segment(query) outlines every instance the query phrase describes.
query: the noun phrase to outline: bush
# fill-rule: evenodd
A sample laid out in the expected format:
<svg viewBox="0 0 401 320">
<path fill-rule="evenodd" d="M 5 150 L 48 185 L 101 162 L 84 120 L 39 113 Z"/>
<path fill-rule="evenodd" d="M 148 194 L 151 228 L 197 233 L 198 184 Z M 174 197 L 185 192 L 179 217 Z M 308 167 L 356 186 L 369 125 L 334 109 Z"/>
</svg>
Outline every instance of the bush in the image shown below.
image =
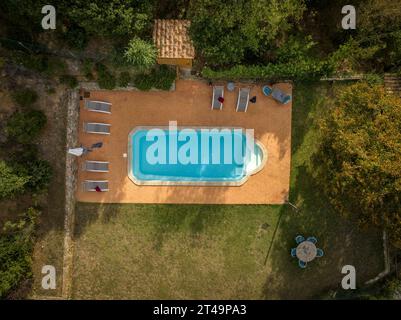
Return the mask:
<svg viewBox="0 0 401 320">
<path fill-rule="evenodd" d="M 233 80 L 250 79 L 260 79 L 281 80 L 285 79 L 292 80 L 308 80 L 312 81 L 331 74 L 333 70 L 331 64 L 327 61 L 318 61 L 313 59 L 303 60 L 304 61 L 274 64 L 269 64 L 264 66 L 254 65 L 252 66 L 238 65 L 232 68 L 224 70 L 213 70 L 207 67 L 202 70 L 202 75 L 207 78 L 212 79 L 229 79 Z"/>
<path fill-rule="evenodd" d="M 8 293 L 13 289 L 17 287 L 20 282 L 27 277 L 31 276 L 31 271 L 33 240 L 36 222 L 39 212 L 33 208 L 29 208 L 19 221 L 15 223 L 9 222 L 11 221 L 6 222 L 4 229 L 2 230 L 5 234 L 1 235 L 0 240 L 0 298 L 5 298 Z"/>
<path fill-rule="evenodd" d="M 136 87 L 140 90 L 146 91 L 154 88 L 164 90 L 169 90 L 171 87 L 176 77 L 175 70 L 164 65 L 163 65 L 158 68 L 152 70 L 150 73 L 138 74 L 135 78 L 134 82 Z"/>
<path fill-rule="evenodd" d="M 12 115 L 8 121 L 6 126 L 6 130 L 8 137 L 13 139 L 19 143 L 24 144 L 28 144 L 32 142 L 39 134 L 46 124 L 47 119 L 45 115 L 42 111 L 36 110 L 32 110 L 25 112 L 17 112 Z"/>
<path fill-rule="evenodd" d="M 36 145 L 25 145 L 21 148 L 11 153 L 12 167 L 16 174 L 20 176 L 25 176 L 30 177 L 25 186 L 26 189 L 34 192 L 38 192 L 42 190 L 46 189 L 52 177 L 53 173 L 52 168 L 48 162 L 44 160 L 40 160 L 38 152 Z"/>
<path fill-rule="evenodd" d="M 98 78 L 97 79 L 100 88 L 105 89 L 111 90 L 115 88 L 116 86 L 116 81 L 115 77 L 111 74 L 105 65 L 101 64 L 97 64 L 96 69 Z"/>
<path fill-rule="evenodd" d="M 125 59 L 131 64 L 139 69 L 146 70 L 155 65 L 157 56 L 157 50 L 154 44 L 143 40 L 139 38 L 135 37 L 129 43 L 124 54 Z"/>
<path fill-rule="evenodd" d="M 44 160 L 35 159 L 34 161 L 26 163 L 16 164 L 14 165 L 14 169 L 17 174 L 21 176 L 29 176 L 29 179 L 25 185 L 25 188 L 30 191 L 37 192 L 41 191 L 46 189 L 53 175 L 52 168 L 48 162 Z"/>
<path fill-rule="evenodd" d="M 14 169 L 5 162 L 0 160 L 0 199 L 11 198 L 15 195 L 23 192 L 25 185 L 28 181 L 29 177 L 24 176 L 20 176 Z"/>
<path fill-rule="evenodd" d="M 118 81 L 118 86 L 123 87 L 127 87 L 129 84 L 131 80 L 131 76 L 129 72 L 123 71 L 125 72 L 121 72 Z"/>
<path fill-rule="evenodd" d="M 12 95 L 12 97 L 15 103 L 19 106 L 25 108 L 32 106 L 37 100 L 38 98 L 36 91 L 26 88 L 27 89 L 23 89 L 15 91 Z"/>
<path fill-rule="evenodd" d="M 69 26 L 67 30 L 64 34 L 64 38 L 67 43 L 70 47 L 75 49 L 82 50 L 87 46 L 88 41 L 88 37 L 86 33 L 85 29 L 82 28 L 74 24 L 70 26 Z"/>
<path fill-rule="evenodd" d="M 78 86 L 78 82 L 76 78 L 77 77 L 75 77 L 71 75 L 63 75 L 59 77 L 60 84 L 61 83 L 66 85 L 70 88 L 73 89 L 77 87 Z"/>
<path fill-rule="evenodd" d="M 94 66 L 93 62 L 89 59 L 85 59 L 83 62 L 82 66 L 82 70 L 84 74 L 85 77 L 89 80 L 93 80 L 93 75 L 92 73 Z"/>
<path fill-rule="evenodd" d="M 365 81 L 371 85 L 382 85 L 384 84 L 384 80 L 382 76 L 378 74 L 370 73 L 368 73 L 364 75 L 364 81 Z"/>
</svg>

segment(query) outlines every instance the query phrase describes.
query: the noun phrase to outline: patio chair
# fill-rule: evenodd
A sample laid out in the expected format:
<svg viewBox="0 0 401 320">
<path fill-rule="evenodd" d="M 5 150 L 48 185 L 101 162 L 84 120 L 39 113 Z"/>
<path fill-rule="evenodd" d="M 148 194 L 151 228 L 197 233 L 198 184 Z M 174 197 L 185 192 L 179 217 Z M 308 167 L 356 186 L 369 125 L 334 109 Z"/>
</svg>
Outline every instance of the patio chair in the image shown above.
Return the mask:
<svg viewBox="0 0 401 320">
<path fill-rule="evenodd" d="M 295 237 L 295 240 L 297 244 L 299 244 L 304 241 L 305 241 L 305 238 L 303 236 L 299 235 Z"/>
<path fill-rule="evenodd" d="M 324 255 L 324 251 L 322 249 L 318 248 L 317 247 L 317 252 L 316 257 L 323 257 Z"/>
<path fill-rule="evenodd" d="M 296 257 L 296 248 L 292 248 L 291 251 L 291 255 L 292 257 Z"/>
<path fill-rule="evenodd" d="M 110 114 L 111 112 L 111 103 L 100 101 L 85 100 L 85 109 L 90 111 L 104 113 Z"/>
<path fill-rule="evenodd" d="M 311 242 L 315 244 L 317 243 L 317 239 L 316 238 L 312 236 L 313 237 L 309 237 L 305 240 Z"/>
<path fill-rule="evenodd" d="M 263 85 L 262 91 L 265 96 L 267 96 L 271 95 L 271 94 L 273 90 L 269 85 L 265 85 L 264 87 Z"/>
<path fill-rule="evenodd" d="M 84 164 L 83 163 L 83 168 L 85 171 L 94 172 L 109 172 L 109 162 L 101 161 L 96 161 L 86 160 Z"/>
<path fill-rule="evenodd" d="M 83 187 L 84 191 L 92 192 L 96 192 L 96 188 L 98 187 L 102 193 L 103 192 L 109 191 L 108 186 L 108 181 L 106 180 L 85 180 L 83 183 Z"/>
<path fill-rule="evenodd" d="M 211 109 L 214 110 L 221 110 L 223 106 L 223 103 L 219 101 L 219 98 L 224 98 L 224 86 L 213 86 L 213 93 Z"/>
<path fill-rule="evenodd" d="M 307 264 L 307 263 L 301 260 L 298 260 L 298 263 L 299 267 L 303 269 L 306 268 Z"/>
<path fill-rule="evenodd" d="M 250 88 L 240 88 L 238 95 L 236 111 L 239 112 L 246 112 L 248 107 L 250 91 Z"/>
<path fill-rule="evenodd" d="M 283 104 L 286 104 L 290 102 L 292 98 L 291 99 L 291 95 L 287 94 L 279 89 L 274 88 L 271 94 L 274 99 Z"/>
<path fill-rule="evenodd" d="M 110 124 L 100 123 L 84 123 L 84 131 L 88 133 L 102 134 L 106 134 L 106 135 L 110 134 Z"/>
</svg>

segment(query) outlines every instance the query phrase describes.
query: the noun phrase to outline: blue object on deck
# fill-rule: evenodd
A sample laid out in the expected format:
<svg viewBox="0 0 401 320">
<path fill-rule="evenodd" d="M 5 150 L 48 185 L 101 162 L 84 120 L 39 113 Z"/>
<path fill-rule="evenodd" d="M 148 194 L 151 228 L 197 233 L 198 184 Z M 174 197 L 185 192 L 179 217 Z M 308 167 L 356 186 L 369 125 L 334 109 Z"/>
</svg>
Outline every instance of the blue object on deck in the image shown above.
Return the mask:
<svg viewBox="0 0 401 320">
<path fill-rule="evenodd" d="M 273 90 L 270 86 L 266 85 L 264 86 L 263 86 L 262 90 L 264 95 L 267 96 L 271 95 L 271 94 Z"/>
<path fill-rule="evenodd" d="M 291 100 L 291 95 L 287 94 L 279 89 L 274 89 L 272 92 L 272 97 L 276 100 L 283 104 L 286 104 L 290 102 Z"/>
<path fill-rule="evenodd" d="M 303 236 L 299 235 L 297 236 L 296 236 L 295 240 L 298 245 L 300 243 L 306 240 L 305 239 Z"/>
<path fill-rule="evenodd" d="M 291 251 L 291 255 L 292 257 L 296 257 L 296 248 L 292 248 Z"/>
<path fill-rule="evenodd" d="M 318 248 L 317 247 L 317 252 L 316 257 L 323 257 L 324 253 L 324 251 L 322 249 Z"/>
<path fill-rule="evenodd" d="M 307 263 L 301 260 L 299 260 L 298 263 L 299 267 L 303 269 L 306 268 L 307 264 Z"/>
<path fill-rule="evenodd" d="M 311 243 L 315 244 L 317 243 L 317 239 L 316 238 L 312 236 L 313 237 L 308 237 L 306 241 L 313 242 Z"/>
</svg>

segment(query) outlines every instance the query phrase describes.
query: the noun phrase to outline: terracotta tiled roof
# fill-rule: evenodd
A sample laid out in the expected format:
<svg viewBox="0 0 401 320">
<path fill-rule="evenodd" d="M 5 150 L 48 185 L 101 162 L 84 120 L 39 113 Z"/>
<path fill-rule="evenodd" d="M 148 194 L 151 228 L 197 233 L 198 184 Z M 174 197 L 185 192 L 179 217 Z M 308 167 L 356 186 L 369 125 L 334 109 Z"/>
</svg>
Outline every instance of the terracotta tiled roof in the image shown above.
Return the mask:
<svg viewBox="0 0 401 320">
<path fill-rule="evenodd" d="M 154 27 L 153 38 L 156 46 L 158 50 L 159 58 L 180 58 L 193 59 L 195 55 L 195 51 L 192 43 L 187 32 L 190 25 L 190 20 L 178 20 L 156 19 Z"/>
</svg>

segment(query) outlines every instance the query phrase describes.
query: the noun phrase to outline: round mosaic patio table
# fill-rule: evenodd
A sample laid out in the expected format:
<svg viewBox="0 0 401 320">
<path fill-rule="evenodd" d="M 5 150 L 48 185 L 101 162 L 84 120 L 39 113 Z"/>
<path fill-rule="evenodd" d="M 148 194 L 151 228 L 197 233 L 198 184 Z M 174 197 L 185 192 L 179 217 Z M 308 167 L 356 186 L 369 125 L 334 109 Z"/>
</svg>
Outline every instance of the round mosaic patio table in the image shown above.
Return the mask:
<svg viewBox="0 0 401 320">
<path fill-rule="evenodd" d="M 314 243 L 313 243 L 309 241 L 303 241 L 297 246 L 296 251 L 296 255 L 298 259 L 305 262 L 309 262 L 313 260 L 316 257 L 317 253 L 317 249 Z"/>
</svg>

